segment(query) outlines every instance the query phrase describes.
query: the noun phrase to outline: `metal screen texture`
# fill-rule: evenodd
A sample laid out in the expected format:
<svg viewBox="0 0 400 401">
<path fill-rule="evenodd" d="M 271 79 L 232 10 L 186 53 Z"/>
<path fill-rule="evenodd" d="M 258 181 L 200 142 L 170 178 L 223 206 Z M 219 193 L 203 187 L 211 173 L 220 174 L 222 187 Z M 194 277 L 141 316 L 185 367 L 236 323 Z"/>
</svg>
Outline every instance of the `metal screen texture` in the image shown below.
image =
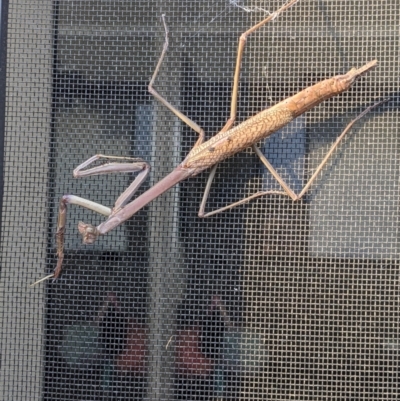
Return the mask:
<svg viewBox="0 0 400 401">
<path fill-rule="evenodd" d="M 93 245 L 83 245 L 77 226 L 79 221 L 98 225 L 106 218 L 76 205 L 68 206 L 63 275 L 29 288 L 30 284 L 53 271 L 57 263 L 55 238 L 59 198 L 71 193 L 111 207 L 136 175 L 132 173 L 73 179 L 72 170 L 95 154 L 142 158 L 152 166 L 149 176 L 135 196 L 147 190 L 179 164 L 197 141 L 198 134 L 151 95 L 147 87 L 159 59 L 165 38 L 162 14 L 169 29 L 169 47 L 154 86 L 164 98 L 205 130 L 207 139 L 219 131 L 229 119 L 233 77 L 240 34 L 282 6 L 285 0 L 124 1 L 110 0 L 9 0 L 5 106 L 3 210 L 1 224 L 0 328 L 0 400 L 86 401 L 91 400 L 339 400 L 399 400 L 400 313 L 399 178 L 399 141 L 400 1 L 302 0 L 248 37 L 243 57 L 238 97 L 238 123 L 315 83 L 377 59 L 379 65 L 355 83 L 347 92 L 320 104 L 259 144 L 259 148 L 291 188 L 298 194 L 347 124 L 367 107 L 380 100 L 389 99 L 359 120 L 345 137 L 303 199 L 295 202 L 282 195 L 269 195 L 205 219 L 197 217 L 208 175 L 206 171 L 175 186 Z M 207 210 L 216 209 L 262 190 L 281 188 L 250 148 L 219 164 L 207 204 Z"/>
</svg>

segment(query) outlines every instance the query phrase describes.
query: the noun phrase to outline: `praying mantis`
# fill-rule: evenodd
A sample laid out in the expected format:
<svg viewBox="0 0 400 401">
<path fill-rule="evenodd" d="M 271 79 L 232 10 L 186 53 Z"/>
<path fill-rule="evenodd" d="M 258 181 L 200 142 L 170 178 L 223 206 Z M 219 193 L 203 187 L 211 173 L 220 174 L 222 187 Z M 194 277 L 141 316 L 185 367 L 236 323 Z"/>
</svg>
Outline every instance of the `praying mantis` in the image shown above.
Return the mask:
<svg viewBox="0 0 400 401">
<path fill-rule="evenodd" d="M 299 194 L 294 193 L 264 156 L 257 146 L 258 142 L 286 125 L 291 121 L 320 103 L 349 89 L 356 80 L 377 65 L 377 60 L 373 60 L 359 68 L 353 68 L 345 74 L 321 81 L 309 87 L 233 127 L 236 117 L 239 80 L 242 59 L 247 37 L 301 0 L 290 0 L 276 11 L 243 33 L 240 37 L 238 46 L 231 98 L 230 115 L 222 130 L 205 142 L 205 134 L 202 128 L 167 101 L 153 87 L 168 49 L 168 31 L 164 14 L 162 18 L 165 32 L 164 46 L 148 87 L 150 93 L 173 113 L 198 134 L 198 140 L 182 163 L 164 178 L 134 200 L 130 200 L 149 174 L 149 165 L 141 159 L 96 155 L 90 158 L 75 169 L 73 175 L 77 178 L 103 174 L 123 172 L 138 172 L 137 177 L 116 201 L 112 209 L 73 195 L 64 195 L 60 201 L 56 237 L 58 262 L 53 273 L 35 283 L 51 278 L 57 279 L 62 271 L 67 204 L 75 204 L 89 209 L 108 217 L 105 221 L 96 227 L 82 222 L 78 223 L 78 229 L 82 236 L 84 244 L 93 244 L 99 236 L 104 235 L 123 223 L 154 199 L 178 183 L 212 167 L 199 210 L 199 217 L 204 218 L 243 204 L 255 198 L 271 194 L 285 195 L 296 201 L 302 198 L 354 123 L 382 102 L 376 103 L 366 109 L 347 125 L 330 149 L 325 157 Z M 210 212 L 205 212 L 205 206 L 216 171 L 218 163 L 250 147 L 282 187 L 282 191 L 274 190 L 260 191 L 241 200 Z M 102 165 L 90 168 L 86 168 L 98 160 L 115 160 Z"/>
</svg>

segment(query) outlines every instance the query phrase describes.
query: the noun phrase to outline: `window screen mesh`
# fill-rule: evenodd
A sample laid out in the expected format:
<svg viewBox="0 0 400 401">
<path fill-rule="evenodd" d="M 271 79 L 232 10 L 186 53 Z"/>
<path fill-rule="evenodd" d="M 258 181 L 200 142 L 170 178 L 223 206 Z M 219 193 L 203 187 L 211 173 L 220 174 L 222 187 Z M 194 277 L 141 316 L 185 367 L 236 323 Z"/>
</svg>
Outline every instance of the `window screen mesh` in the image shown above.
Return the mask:
<svg viewBox="0 0 400 401">
<path fill-rule="evenodd" d="M 143 158 L 152 166 L 149 177 L 137 193 L 143 193 L 182 161 L 199 136 L 148 93 L 147 86 L 159 58 L 164 41 L 163 13 L 169 29 L 169 49 L 154 85 L 162 96 L 205 130 L 207 139 L 219 131 L 229 117 L 233 75 L 239 35 L 282 5 L 283 0 L 257 1 L 210 0 L 202 1 L 9 1 L 6 118 L 0 289 L 1 352 L 0 399 L 11 400 L 398 400 L 400 338 L 399 277 L 399 36 L 400 3 L 396 0 L 381 1 L 303 0 L 249 37 L 244 53 L 238 97 L 237 123 L 321 80 L 361 66 L 376 58 L 380 64 L 347 92 L 314 108 L 263 142 L 259 148 L 297 194 L 321 162 L 333 142 L 352 118 L 377 100 L 390 99 L 357 122 L 302 200 L 295 202 L 284 196 L 270 195 L 206 219 L 197 217 L 208 174 L 202 172 L 159 197 L 122 225 L 90 246 L 82 244 L 77 228 L 78 221 L 99 225 L 105 218 L 75 205 L 68 208 L 64 268 L 61 278 L 29 288 L 29 284 L 53 271 L 57 261 L 55 238 L 59 197 L 72 193 L 110 207 L 135 176 L 126 174 L 74 179 L 71 170 L 95 154 Z M 280 187 L 250 149 L 220 164 L 206 205 L 209 211 L 263 190 Z"/>
</svg>

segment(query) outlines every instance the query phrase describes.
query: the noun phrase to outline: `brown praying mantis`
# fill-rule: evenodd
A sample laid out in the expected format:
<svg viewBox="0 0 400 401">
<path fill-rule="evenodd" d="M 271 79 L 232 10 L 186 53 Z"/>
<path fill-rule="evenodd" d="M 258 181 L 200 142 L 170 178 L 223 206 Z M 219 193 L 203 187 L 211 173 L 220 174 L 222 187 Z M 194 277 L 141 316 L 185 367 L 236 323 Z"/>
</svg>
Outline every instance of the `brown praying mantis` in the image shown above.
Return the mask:
<svg viewBox="0 0 400 401">
<path fill-rule="evenodd" d="M 60 200 L 57 232 L 56 236 L 58 261 L 54 273 L 36 282 L 35 284 L 49 278 L 58 278 L 62 271 L 67 204 L 79 205 L 109 217 L 97 227 L 80 222 L 78 228 L 85 244 L 92 244 L 99 236 L 107 233 L 120 225 L 153 200 L 178 183 L 207 169 L 212 168 L 199 209 L 198 217 L 207 217 L 245 203 L 254 198 L 271 194 L 285 195 L 296 201 L 302 198 L 339 144 L 355 122 L 382 102 L 372 105 L 350 122 L 332 146 L 316 170 L 298 195 L 293 192 L 257 147 L 257 143 L 281 128 L 297 117 L 325 100 L 348 90 L 357 79 L 377 65 L 377 61 L 373 60 L 358 69 L 354 68 L 343 75 L 338 75 L 311 86 L 233 127 L 236 116 L 238 91 L 241 62 L 246 41 L 248 36 L 294 5 L 300 0 L 290 0 L 280 8 L 242 34 L 239 40 L 231 100 L 230 116 L 221 131 L 206 142 L 204 130 L 168 102 L 154 88 L 154 84 L 168 49 L 168 30 L 164 15 L 162 16 L 165 32 L 165 40 L 162 52 L 148 87 L 150 93 L 199 135 L 197 142 L 182 163 L 163 179 L 134 200 L 130 200 L 149 173 L 149 165 L 141 159 L 95 155 L 77 167 L 72 174 L 77 178 L 102 174 L 121 172 L 138 172 L 137 177 L 116 201 L 112 209 L 73 195 L 64 195 Z M 260 191 L 239 201 L 210 212 L 205 212 L 205 206 L 218 163 L 250 146 L 283 189 L 282 191 L 274 190 Z M 97 160 L 118 160 L 117 161 L 86 169 L 90 165 Z"/>
</svg>

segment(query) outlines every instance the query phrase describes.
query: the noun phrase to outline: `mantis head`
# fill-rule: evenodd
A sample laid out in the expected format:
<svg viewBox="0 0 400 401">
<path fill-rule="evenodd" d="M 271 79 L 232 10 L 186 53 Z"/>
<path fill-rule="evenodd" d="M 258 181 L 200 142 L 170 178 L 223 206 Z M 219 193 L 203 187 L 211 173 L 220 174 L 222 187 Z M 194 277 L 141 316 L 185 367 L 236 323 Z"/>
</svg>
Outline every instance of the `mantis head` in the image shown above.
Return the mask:
<svg viewBox="0 0 400 401">
<path fill-rule="evenodd" d="M 83 238 L 83 243 L 86 244 L 93 244 L 96 240 L 97 238 L 100 234 L 96 227 L 90 224 L 82 223 L 84 222 L 79 222 L 78 227 L 78 229 L 81 234 Z"/>
</svg>

